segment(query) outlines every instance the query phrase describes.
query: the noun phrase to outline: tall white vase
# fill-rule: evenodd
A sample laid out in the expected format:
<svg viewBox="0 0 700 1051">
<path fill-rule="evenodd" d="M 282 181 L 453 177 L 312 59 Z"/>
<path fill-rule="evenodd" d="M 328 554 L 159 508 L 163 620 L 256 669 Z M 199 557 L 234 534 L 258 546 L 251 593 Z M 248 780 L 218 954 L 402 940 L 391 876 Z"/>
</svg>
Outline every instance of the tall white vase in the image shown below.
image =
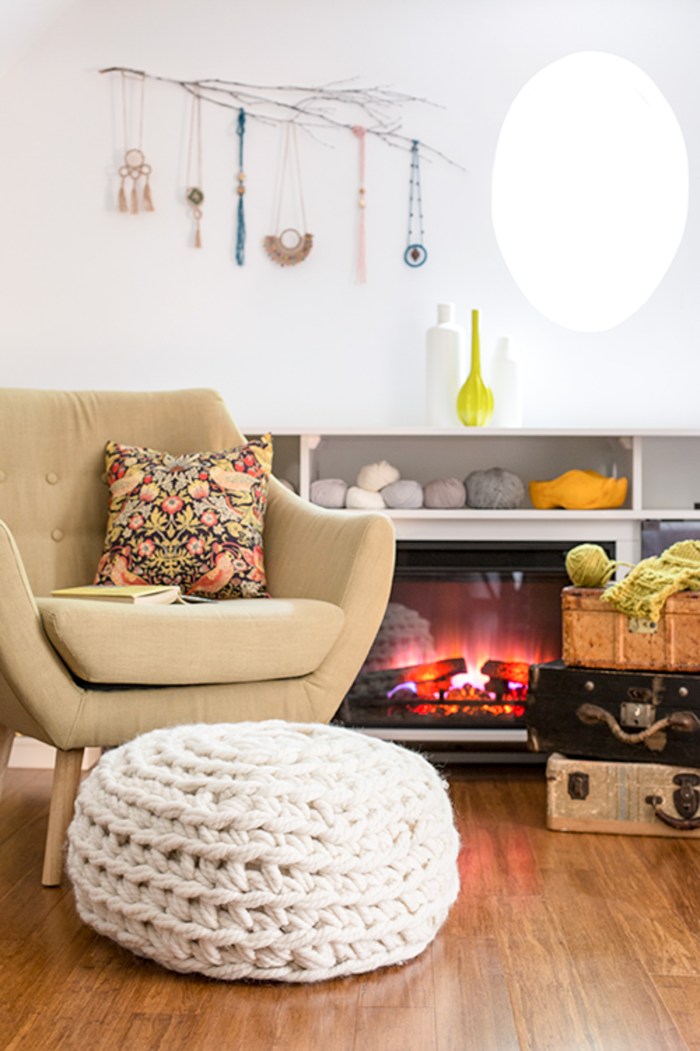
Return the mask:
<svg viewBox="0 0 700 1051">
<path fill-rule="evenodd" d="M 497 341 L 491 368 L 492 386 L 494 397 L 494 412 L 490 425 L 498 427 L 521 427 L 523 422 L 523 403 L 519 364 L 513 355 L 509 339 L 501 336 Z"/>
<path fill-rule="evenodd" d="M 466 330 L 455 322 L 455 304 L 443 303 L 437 306 L 437 324 L 428 329 L 426 336 L 426 418 L 429 425 L 437 427 L 460 427 L 456 406 L 457 395 L 467 371 Z"/>
</svg>

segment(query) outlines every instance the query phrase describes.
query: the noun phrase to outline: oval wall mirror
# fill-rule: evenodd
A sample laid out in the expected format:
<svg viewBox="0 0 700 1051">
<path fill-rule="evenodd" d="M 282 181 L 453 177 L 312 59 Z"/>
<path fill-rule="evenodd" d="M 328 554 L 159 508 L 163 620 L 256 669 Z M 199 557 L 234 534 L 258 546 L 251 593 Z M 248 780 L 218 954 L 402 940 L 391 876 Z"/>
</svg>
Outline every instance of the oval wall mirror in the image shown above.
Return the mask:
<svg viewBox="0 0 700 1051">
<path fill-rule="evenodd" d="M 634 63 L 605 52 L 581 52 L 566 57 L 542 69 L 519 91 L 506 116 L 498 140 L 493 167 L 492 216 L 497 242 L 512 277 L 532 305 L 548 319 L 570 329 L 590 332 L 608 330 L 630 317 L 648 300 L 663 279 L 679 247 L 687 220 L 689 179 L 687 154 L 682 131 L 670 106 L 652 79 Z"/>
</svg>

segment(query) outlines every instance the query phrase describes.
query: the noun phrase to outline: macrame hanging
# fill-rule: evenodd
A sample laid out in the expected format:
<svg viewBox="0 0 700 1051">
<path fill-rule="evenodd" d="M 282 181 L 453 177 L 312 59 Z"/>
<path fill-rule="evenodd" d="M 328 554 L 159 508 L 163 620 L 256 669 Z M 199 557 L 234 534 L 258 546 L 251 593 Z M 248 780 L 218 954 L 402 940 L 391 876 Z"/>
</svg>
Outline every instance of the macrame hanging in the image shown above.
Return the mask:
<svg viewBox="0 0 700 1051">
<path fill-rule="evenodd" d="M 245 111 L 242 107 L 239 111 L 237 126 L 237 134 L 239 138 L 239 168 L 237 178 L 237 192 L 238 196 L 236 242 L 235 258 L 237 265 L 243 266 L 245 261 L 245 246 L 246 232 L 244 208 L 244 197 L 246 190 L 245 184 L 244 157 Z"/>
<path fill-rule="evenodd" d="M 357 137 L 359 144 L 359 177 L 358 200 L 359 218 L 358 241 L 357 274 L 358 283 L 366 283 L 366 241 L 365 218 L 366 201 L 365 178 L 365 144 L 366 128 L 355 124 L 352 128 L 353 134 Z"/>
<path fill-rule="evenodd" d="M 201 206 L 204 201 L 202 170 L 202 137 L 201 114 L 201 95 L 193 94 L 192 101 L 187 167 L 187 182 L 186 199 L 190 207 L 194 225 L 194 247 L 202 248 L 201 229 L 202 210 Z M 192 179 L 195 149 L 196 151 L 196 182 Z"/>
<path fill-rule="evenodd" d="M 274 226 L 277 233 L 265 237 L 263 243 L 264 249 L 270 258 L 280 266 L 296 265 L 308 257 L 313 245 L 313 235 L 307 232 L 301 233 L 294 227 L 281 228 L 281 216 L 288 163 L 295 165 L 300 214 L 304 231 L 307 227 L 302 187 L 296 126 L 293 122 L 287 122 L 283 129 L 283 144 L 278 187 L 276 212 Z M 295 155 L 293 161 L 289 158 L 291 154 Z"/>
<path fill-rule="evenodd" d="M 423 243 L 424 239 L 423 217 L 421 187 L 419 157 L 419 140 L 413 140 L 411 150 L 411 161 L 409 199 L 408 241 L 404 256 L 404 260 L 408 266 L 414 268 L 422 266 L 427 261 L 428 253 Z M 416 211 L 418 218 L 419 237 L 416 241 L 414 231 L 414 222 Z"/>
<path fill-rule="evenodd" d="M 130 130 L 128 110 L 126 76 L 125 72 L 121 70 L 124 149 L 124 160 L 119 169 L 120 185 L 118 196 L 119 211 L 135 214 L 139 212 L 139 197 L 138 193 L 139 183 L 143 180 L 142 202 L 143 210 L 154 211 L 150 187 L 151 166 L 146 163 L 143 146 L 145 75 L 141 73 L 139 77 L 141 84 L 138 147 L 129 147 Z M 127 202 L 127 180 L 131 180 L 131 188 Z"/>
</svg>

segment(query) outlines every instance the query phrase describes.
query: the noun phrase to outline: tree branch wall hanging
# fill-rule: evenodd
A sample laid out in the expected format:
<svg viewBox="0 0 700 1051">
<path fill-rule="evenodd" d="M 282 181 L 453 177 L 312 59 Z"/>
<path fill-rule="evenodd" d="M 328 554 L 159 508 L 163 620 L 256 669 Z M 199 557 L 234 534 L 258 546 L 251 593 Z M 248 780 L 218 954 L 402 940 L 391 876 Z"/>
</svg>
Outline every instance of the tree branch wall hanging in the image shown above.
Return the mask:
<svg viewBox="0 0 700 1051">
<path fill-rule="evenodd" d="M 276 233 L 265 237 L 263 243 L 267 255 L 280 266 L 296 265 L 307 258 L 313 246 L 313 235 L 308 233 L 304 201 L 296 124 L 287 121 L 282 130 L 283 135 L 274 224 Z M 296 182 L 298 201 L 298 213 L 301 219 L 303 234 L 294 227 L 281 228 L 281 221 L 286 187 Z"/>
<path fill-rule="evenodd" d="M 436 105 L 428 100 L 380 86 L 357 87 L 344 80 L 307 87 L 293 84 L 255 85 L 215 78 L 184 80 L 161 76 L 116 65 L 99 71 L 104 74 L 117 73 L 121 76 L 124 114 L 124 160 L 118 171 L 120 182 L 118 201 L 120 211 L 139 211 L 139 188 L 143 186 L 142 201 L 144 210 L 153 210 L 149 179 L 152 171 L 143 151 L 143 120 L 145 81 L 151 80 L 176 86 L 196 97 L 196 111 L 202 102 L 237 111 L 239 144 L 238 158 L 235 254 L 235 263 L 242 267 L 245 257 L 246 226 L 243 200 L 246 190 L 246 176 L 243 166 L 244 131 L 250 119 L 272 127 L 293 128 L 294 144 L 289 139 L 287 153 L 293 153 L 298 167 L 297 129 L 320 141 L 325 131 L 350 130 L 357 136 L 360 168 L 357 276 L 359 283 L 366 279 L 364 156 L 366 135 L 377 138 L 386 145 L 411 152 L 411 164 L 408 245 L 404 253 L 405 264 L 415 268 L 424 264 L 428 254 L 424 244 L 418 141 L 402 132 L 398 112 L 408 104 Z M 282 229 L 276 221 L 274 233 L 265 238 L 264 245 L 268 255 L 281 265 L 293 265 L 307 258 L 313 244 L 313 236 L 307 231 L 299 179 L 303 232 L 292 226 Z M 130 145 L 126 80 L 140 83 L 140 127 L 137 146 Z M 191 185 L 188 172 L 188 199 L 196 225 L 194 243 L 201 243 L 200 221 L 203 196 L 199 170 L 196 175 L 199 185 Z M 423 154 L 463 170 L 462 166 L 439 150 L 421 141 L 420 146 Z M 196 117 L 201 144 L 201 118 Z M 131 182 L 129 203 L 126 188 Z M 419 226 L 417 233 L 413 229 L 414 220 Z"/>
<path fill-rule="evenodd" d="M 143 150 L 143 140 L 146 74 L 135 73 L 129 76 L 128 71 L 121 70 L 122 107 L 124 156 L 122 164 L 119 169 L 120 183 L 118 198 L 118 211 L 136 214 L 139 210 L 138 186 L 143 178 L 142 205 L 145 211 L 154 211 L 150 187 L 151 166 L 146 162 Z M 134 96 L 127 88 L 127 81 L 135 77 L 140 81 L 138 133 L 138 146 L 129 146 L 131 131 L 130 127 L 128 95 Z M 126 188 L 127 180 L 132 181 L 128 204 Z"/>
</svg>

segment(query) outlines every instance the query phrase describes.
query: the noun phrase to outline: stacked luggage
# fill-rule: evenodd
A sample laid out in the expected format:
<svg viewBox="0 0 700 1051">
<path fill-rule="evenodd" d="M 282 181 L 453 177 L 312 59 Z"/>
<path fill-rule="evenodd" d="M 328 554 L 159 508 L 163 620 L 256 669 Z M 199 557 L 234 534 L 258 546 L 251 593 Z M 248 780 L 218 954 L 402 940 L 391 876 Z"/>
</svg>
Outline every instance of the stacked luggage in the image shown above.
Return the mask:
<svg viewBox="0 0 700 1051">
<path fill-rule="evenodd" d="M 573 586 L 562 589 L 562 661 L 531 666 L 526 718 L 529 749 L 550 754 L 547 764 L 547 827 L 564 831 L 610 832 L 662 836 L 700 837 L 700 591 L 685 591 L 669 596 L 657 621 L 629 617 L 602 601 L 603 589 Z"/>
</svg>

